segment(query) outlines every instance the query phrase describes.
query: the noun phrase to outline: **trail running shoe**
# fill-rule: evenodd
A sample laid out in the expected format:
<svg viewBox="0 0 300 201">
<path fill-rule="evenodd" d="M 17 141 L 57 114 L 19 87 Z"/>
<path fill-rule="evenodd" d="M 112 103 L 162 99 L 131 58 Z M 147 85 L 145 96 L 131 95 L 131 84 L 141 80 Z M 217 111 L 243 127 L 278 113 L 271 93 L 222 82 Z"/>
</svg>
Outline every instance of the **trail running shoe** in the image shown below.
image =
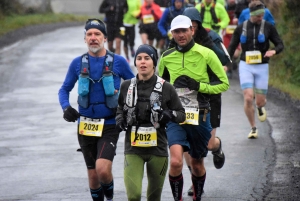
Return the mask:
<svg viewBox="0 0 300 201">
<path fill-rule="evenodd" d="M 221 169 L 223 166 L 225 162 L 225 156 L 223 151 L 222 150 L 222 146 L 221 139 L 219 137 L 215 137 L 218 138 L 220 141 L 220 146 L 218 150 L 214 152 L 212 152 L 213 156 L 213 160 L 215 168 L 217 169 Z"/>
<path fill-rule="evenodd" d="M 248 136 L 249 139 L 256 139 L 258 136 L 258 131 L 256 127 L 253 127 L 250 132 Z"/>
<path fill-rule="evenodd" d="M 193 185 L 191 185 L 191 186 L 188 190 L 187 192 L 189 196 L 193 196 L 193 192 L 194 194 L 193 189 Z"/>
<path fill-rule="evenodd" d="M 266 120 L 267 114 L 266 116 L 266 111 L 264 107 L 260 107 L 262 108 L 257 108 L 258 118 L 261 122 L 264 122 Z"/>
</svg>

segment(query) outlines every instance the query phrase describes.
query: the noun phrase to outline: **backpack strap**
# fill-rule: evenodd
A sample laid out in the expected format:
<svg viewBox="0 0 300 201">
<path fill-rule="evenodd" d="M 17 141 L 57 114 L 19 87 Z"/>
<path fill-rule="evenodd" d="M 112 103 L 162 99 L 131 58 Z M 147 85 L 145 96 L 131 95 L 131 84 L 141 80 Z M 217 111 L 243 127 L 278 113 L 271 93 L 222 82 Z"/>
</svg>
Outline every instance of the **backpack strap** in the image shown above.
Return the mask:
<svg viewBox="0 0 300 201">
<path fill-rule="evenodd" d="M 88 75 L 89 73 L 89 68 L 90 70 L 89 65 L 88 54 L 86 53 L 82 55 L 81 58 L 81 73 L 85 72 L 84 71 L 84 68 L 86 68 Z"/>
<path fill-rule="evenodd" d="M 103 68 L 103 72 L 106 68 L 107 66 L 109 70 L 112 71 L 113 74 L 115 75 L 113 71 L 114 57 L 114 53 L 108 50 L 106 50 L 105 61 L 104 59 Z"/>
<path fill-rule="evenodd" d="M 210 9 L 210 14 L 211 12 L 212 19 L 215 24 L 217 24 L 219 20 L 218 20 L 215 10 L 215 3 L 213 3 Z"/>
<path fill-rule="evenodd" d="M 262 20 L 259 32 L 259 34 L 264 35 L 264 32 L 265 20 Z"/>
</svg>

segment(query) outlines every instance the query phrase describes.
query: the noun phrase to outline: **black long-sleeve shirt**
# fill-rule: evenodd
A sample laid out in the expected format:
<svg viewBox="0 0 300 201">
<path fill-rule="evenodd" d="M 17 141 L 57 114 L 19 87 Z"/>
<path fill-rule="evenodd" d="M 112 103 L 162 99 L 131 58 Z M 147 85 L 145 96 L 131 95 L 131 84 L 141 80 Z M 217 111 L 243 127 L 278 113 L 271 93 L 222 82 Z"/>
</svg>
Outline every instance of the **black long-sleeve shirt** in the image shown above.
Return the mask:
<svg viewBox="0 0 300 201">
<path fill-rule="evenodd" d="M 284 48 L 283 42 L 280 37 L 275 27 L 270 23 L 266 21 L 264 27 L 265 42 L 262 43 L 258 42 L 258 36 L 261 24 L 257 24 L 253 23 L 249 20 L 247 24 L 247 38 L 246 43 L 241 43 L 242 51 L 240 59 L 244 61 L 245 61 L 245 53 L 246 51 L 250 51 L 259 50 L 262 54 L 262 63 L 268 63 L 269 61 L 269 57 L 263 57 L 265 53 L 269 50 L 270 46 L 269 40 L 273 43 L 275 47 L 272 49 L 276 51 L 276 54 L 280 53 Z M 240 42 L 240 37 L 242 34 L 243 24 L 240 24 L 235 30 L 229 46 L 228 49 L 229 54 L 231 58 L 233 57 L 234 53 Z"/>
</svg>

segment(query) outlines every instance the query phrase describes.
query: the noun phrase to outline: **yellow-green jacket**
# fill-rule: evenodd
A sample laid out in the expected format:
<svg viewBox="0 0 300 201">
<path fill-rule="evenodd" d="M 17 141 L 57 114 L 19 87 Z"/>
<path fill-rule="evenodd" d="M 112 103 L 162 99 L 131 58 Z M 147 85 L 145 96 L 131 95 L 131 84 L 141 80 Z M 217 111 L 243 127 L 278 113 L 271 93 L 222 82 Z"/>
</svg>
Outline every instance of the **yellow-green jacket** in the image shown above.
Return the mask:
<svg viewBox="0 0 300 201">
<path fill-rule="evenodd" d="M 124 14 L 123 20 L 123 24 L 126 25 L 134 25 L 138 23 L 139 21 L 140 20 L 136 17 L 140 15 L 141 1 L 139 0 L 127 0 L 128 7 L 128 11 Z"/>
<path fill-rule="evenodd" d="M 230 19 L 226 10 L 224 6 L 219 3 L 210 3 L 210 5 L 207 5 L 204 0 L 202 3 L 196 5 L 195 7 L 202 15 L 203 17 L 202 21 L 202 25 L 204 28 L 208 28 L 218 32 L 222 29 L 226 28 L 228 25 L 230 21 Z M 211 12 L 211 8 L 214 9 L 218 21 L 216 24 L 213 20 L 213 18 Z M 202 11 L 204 9 L 200 9 L 203 7 L 205 9 L 204 14 L 201 13 Z M 214 27 L 218 27 L 219 26 L 218 30 Z"/>
<path fill-rule="evenodd" d="M 220 61 L 216 55 L 213 51 L 205 47 L 195 43 L 193 47 L 188 51 L 183 53 L 178 51 L 174 48 L 172 48 L 164 52 L 160 59 L 159 66 L 159 76 L 163 77 L 165 71 L 168 71 L 170 78 L 170 83 L 173 84 L 176 79 L 181 75 L 185 75 L 201 83 L 200 84 L 199 92 L 207 94 L 218 94 L 228 90 L 229 86 L 229 82 L 225 72 L 222 65 Z M 208 73 L 208 66 L 212 71 L 218 78 L 220 82 L 211 86 Z"/>
</svg>

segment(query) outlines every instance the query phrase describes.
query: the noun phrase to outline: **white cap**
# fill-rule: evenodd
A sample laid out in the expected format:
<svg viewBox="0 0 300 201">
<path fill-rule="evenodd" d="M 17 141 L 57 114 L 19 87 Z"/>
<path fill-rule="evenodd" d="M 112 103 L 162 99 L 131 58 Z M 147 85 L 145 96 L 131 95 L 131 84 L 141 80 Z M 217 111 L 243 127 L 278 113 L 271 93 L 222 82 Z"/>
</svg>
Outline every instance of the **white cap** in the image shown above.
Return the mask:
<svg viewBox="0 0 300 201">
<path fill-rule="evenodd" d="M 179 15 L 177 16 L 172 20 L 171 25 L 170 31 L 172 31 L 176 29 L 183 28 L 188 28 L 192 26 L 192 23 L 189 17 L 183 15 Z"/>
</svg>

